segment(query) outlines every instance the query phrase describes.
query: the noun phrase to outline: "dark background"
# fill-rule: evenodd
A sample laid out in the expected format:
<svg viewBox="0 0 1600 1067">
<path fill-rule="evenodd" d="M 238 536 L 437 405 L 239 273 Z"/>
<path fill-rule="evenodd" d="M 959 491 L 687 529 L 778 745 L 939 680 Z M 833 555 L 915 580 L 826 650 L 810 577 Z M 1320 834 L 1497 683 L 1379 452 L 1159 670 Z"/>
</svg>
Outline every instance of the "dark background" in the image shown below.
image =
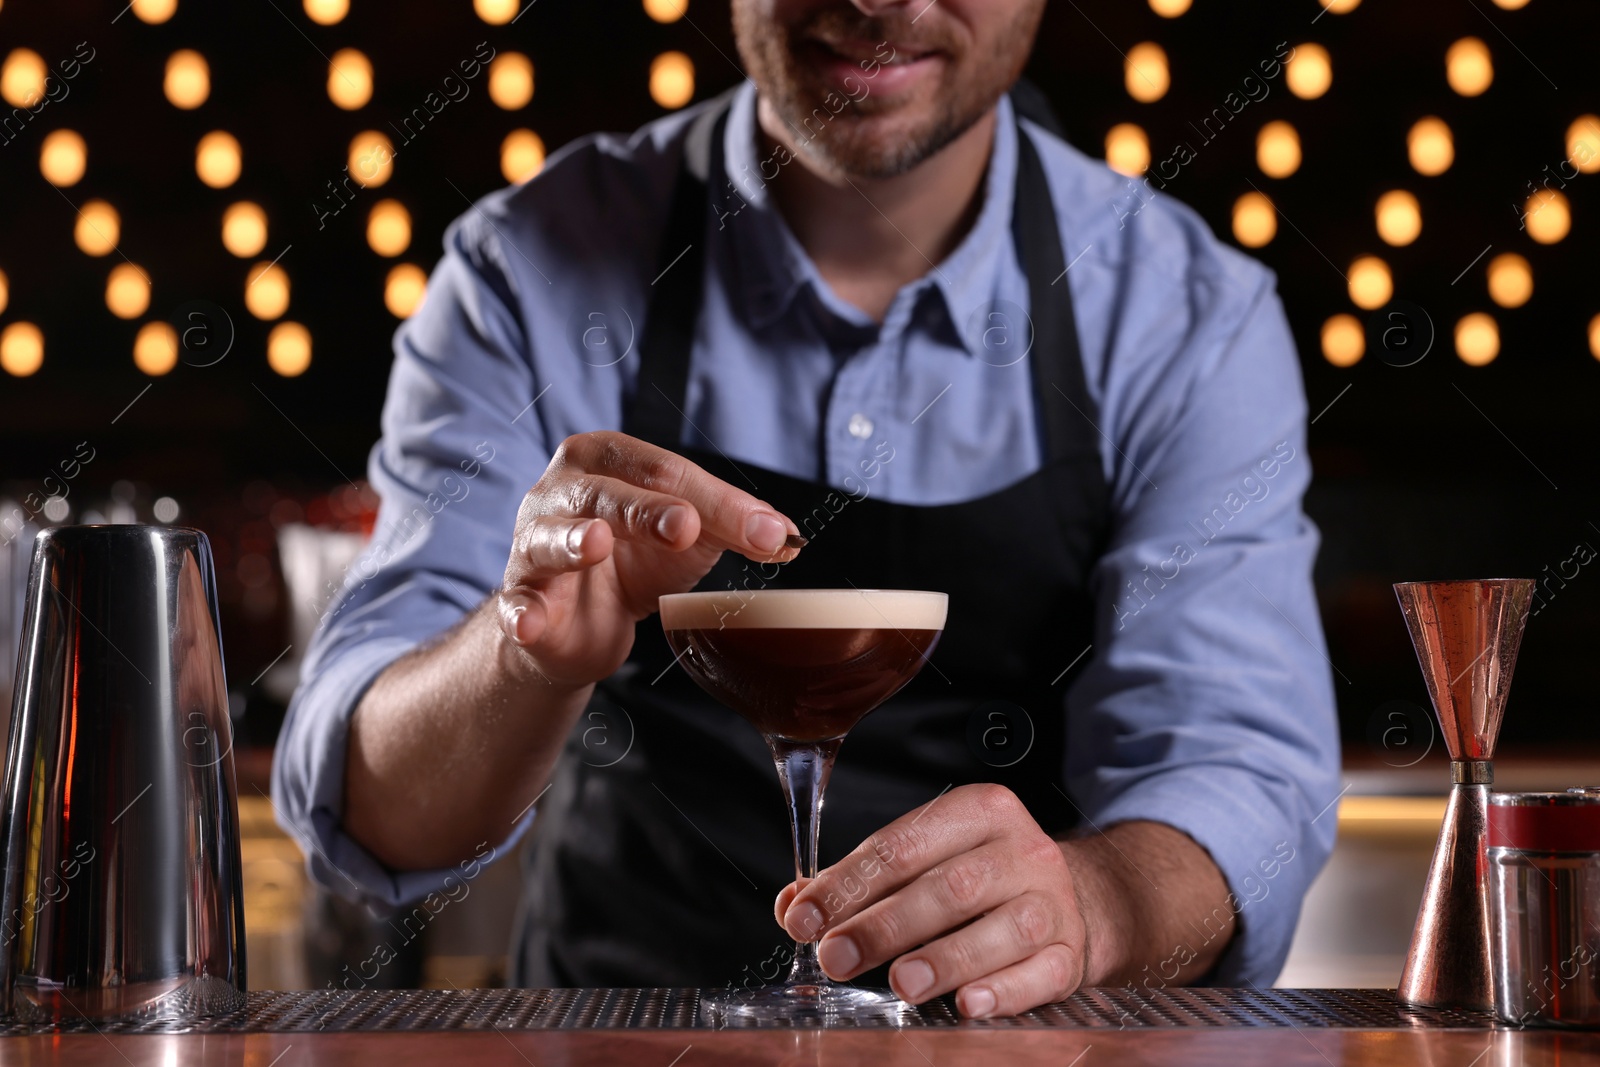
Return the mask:
<svg viewBox="0 0 1600 1067">
<path fill-rule="evenodd" d="M 398 197 L 413 214 L 413 244 L 400 259 L 432 268 L 443 229 L 474 198 L 501 186 L 499 141 L 513 127 L 534 128 L 550 150 L 594 130 L 629 130 L 664 113 L 646 91 L 650 59 L 671 48 L 693 57 L 700 100 L 740 78 L 725 4 L 693 0 L 686 19 L 660 26 L 633 0 L 541 0 L 510 26 L 486 26 L 467 3 L 362 2 L 334 27 L 314 25 L 295 0 L 183 1 L 170 22 L 146 26 L 113 1 L 3 0 L 0 54 L 26 45 L 53 65 L 85 41 L 96 51 L 63 100 L 50 103 L 0 154 L 0 264 L 11 284 L 1 322 L 34 321 L 46 334 L 45 366 L 27 380 L 0 376 L 0 489 L 29 494 L 86 439 L 96 455 L 74 483 L 74 505 L 93 503 L 121 479 L 138 484 L 140 505 L 171 494 L 216 543 L 230 678 L 249 706 L 247 733 L 268 741 L 279 711 L 246 684 L 284 647 L 285 608 L 273 574 L 273 526 L 302 516 L 354 523 L 355 494 L 377 426 L 395 321 L 382 304 L 383 278 L 393 263 L 366 247 L 365 213 L 379 198 Z M 1139 122 L 1159 160 L 1283 43 L 1321 42 L 1333 56 L 1333 88 L 1314 102 L 1292 97 L 1280 78 L 1167 187 L 1228 237 L 1232 202 L 1255 183 L 1282 211 L 1277 238 L 1256 254 L 1277 272 L 1305 366 L 1316 482 L 1306 506 L 1325 534 L 1317 576 L 1346 739 L 1360 753 L 1392 700 L 1428 703 L 1389 583 L 1416 578 L 1552 575 L 1580 542 L 1600 546 L 1593 415 L 1600 365 L 1587 346 L 1587 324 L 1600 308 L 1593 264 L 1593 175 L 1568 185 L 1574 225 L 1565 240 L 1543 247 L 1520 232 L 1517 208 L 1531 183 L 1564 161 L 1566 126 L 1600 105 L 1593 51 L 1600 11 L 1538 0 L 1515 12 L 1478 0 L 1433 4 L 1364 3 L 1346 15 L 1325 14 L 1314 0 L 1201 1 L 1175 21 L 1128 0 L 1057 0 L 1049 6 L 1029 75 L 1052 99 L 1071 141 L 1096 157 L 1112 124 Z M 1600 737 L 1589 696 L 1588 647 L 1600 601 L 1600 566 L 1587 566 L 1554 593 L 1529 628 L 1503 738 L 1522 747 Z M 526 109 L 507 113 L 488 100 L 486 74 L 399 153 L 392 179 L 319 228 L 312 205 L 341 172 L 353 134 L 399 121 L 483 42 L 533 58 L 537 91 Z M 1427 358 L 1403 369 L 1373 349 L 1354 368 L 1333 368 L 1320 356 L 1320 324 L 1350 306 L 1341 272 L 1362 253 L 1380 254 L 1393 268 L 1397 296 L 1422 307 L 1440 334 Z M 227 309 L 238 334 L 224 361 L 148 379 L 130 360 L 137 326 L 201 299 Z M 315 359 L 306 375 L 284 380 L 265 365 L 266 330 L 242 305 L 248 268 L 285 248 L 292 318 L 311 329 Z M 103 304 L 106 273 L 121 258 L 84 256 L 71 241 L 76 204 L 108 198 L 122 214 L 121 250 L 153 278 L 152 307 L 139 322 L 116 319 Z M 376 69 L 375 97 L 356 113 L 337 109 L 326 96 L 327 56 L 348 45 L 365 51 Z M 1442 177 L 1422 178 L 1406 162 L 1405 131 L 1425 114 L 1442 116 L 1455 133 L 1456 162 Z M 1444 80 L 1445 48 L 1467 34 L 1482 38 L 1495 58 L 1495 83 L 1482 97 L 1460 98 Z M 165 60 L 177 48 L 197 48 L 211 64 L 211 97 L 196 111 L 178 111 L 161 94 Z M 1167 50 L 1173 86 L 1156 104 L 1137 104 L 1123 90 L 1122 52 L 1147 39 Z M 228 129 L 243 142 L 244 174 L 231 189 L 210 190 L 194 176 L 194 144 L 211 129 Z M 62 126 L 80 131 L 89 145 L 88 174 L 72 188 L 55 190 L 37 170 L 43 135 Z M 1372 226 L 1377 195 L 1400 187 L 1420 198 L 1423 235 L 1406 249 L 1384 246 Z M 219 243 L 222 209 L 245 198 L 266 208 L 270 238 L 262 256 L 236 260 Z M 1255 168 L 1255 131 L 1279 117 L 1299 129 L 1305 162 L 1289 179 L 1269 180 Z M 1496 309 L 1486 295 L 1484 263 L 1507 250 L 1532 261 L 1536 294 L 1519 310 Z M 1501 326 L 1501 356 L 1485 368 L 1455 358 L 1450 330 L 1469 311 L 1492 311 Z"/>
</svg>

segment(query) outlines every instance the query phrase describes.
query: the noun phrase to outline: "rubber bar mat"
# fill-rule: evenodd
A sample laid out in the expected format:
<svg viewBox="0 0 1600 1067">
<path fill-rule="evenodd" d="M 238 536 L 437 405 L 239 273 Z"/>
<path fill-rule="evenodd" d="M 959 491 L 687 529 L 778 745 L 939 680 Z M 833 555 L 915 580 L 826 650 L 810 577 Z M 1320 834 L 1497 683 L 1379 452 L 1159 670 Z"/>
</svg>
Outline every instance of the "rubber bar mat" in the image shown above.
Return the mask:
<svg viewBox="0 0 1600 1067">
<path fill-rule="evenodd" d="M 499 989 L 370 991 L 251 991 L 246 1009 L 194 1021 L 71 1019 L 59 1024 L 0 1022 L 0 1036 L 58 1033 L 162 1033 L 412 1031 L 653 1028 L 710 1030 L 720 1025 L 700 1010 L 700 991 L 692 988 L 614 988 L 606 989 Z M 948 997 L 932 1001 L 909 1013 L 902 1025 L 913 1027 L 1040 1028 L 1101 1028 L 1124 1029 L 1208 1027 L 1387 1028 L 1484 1028 L 1493 1024 L 1488 1013 L 1411 1007 L 1400 1004 L 1392 990 L 1171 988 L 1138 992 L 1125 987 L 1086 989 L 1065 1000 L 1015 1017 L 980 1021 L 960 1021 Z"/>
</svg>

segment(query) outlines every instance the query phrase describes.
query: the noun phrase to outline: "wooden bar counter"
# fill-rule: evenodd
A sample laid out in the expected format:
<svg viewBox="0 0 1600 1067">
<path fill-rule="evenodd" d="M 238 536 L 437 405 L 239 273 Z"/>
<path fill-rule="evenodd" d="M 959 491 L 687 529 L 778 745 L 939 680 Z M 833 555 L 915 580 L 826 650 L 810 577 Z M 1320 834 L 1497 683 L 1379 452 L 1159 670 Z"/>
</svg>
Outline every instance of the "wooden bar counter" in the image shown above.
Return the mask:
<svg viewBox="0 0 1600 1067">
<path fill-rule="evenodd" d="M 1088 990 L 1020 1017 L 974 1023 L 956 1019 L 947 1000 L 923 1006 L 904 1027 L 869 1029 L 719 1029 L 699 1011 L 696 990 L 611 989 L 607 990 L 474 990 L 253 992 L 247 1010 L 183 1025 L 169 1020 L 5 1024 L 0 1030 L 0 1064 L 73 1064 L 124 1067 L 236 1064 L 245 1067 L 295 1067 L 308 1064 L 377 1064 L 386 1067 L 443 1064 L 539 1065 L 639 1064 L 656 1067 L 746 1063 L 804 1067 L 868 1063 L 875 1067 L 924 1067 L 951 1064 L 997 1064 L 1003 1067 L 1126 1065 L 1366 1065 L 1480 1067 L 1544 1064 L 1600 1064 L 1600 1034 L 1499 1028 L 1479 1013 L 1406 1008 L 1387 990 Z"/>
</svg>

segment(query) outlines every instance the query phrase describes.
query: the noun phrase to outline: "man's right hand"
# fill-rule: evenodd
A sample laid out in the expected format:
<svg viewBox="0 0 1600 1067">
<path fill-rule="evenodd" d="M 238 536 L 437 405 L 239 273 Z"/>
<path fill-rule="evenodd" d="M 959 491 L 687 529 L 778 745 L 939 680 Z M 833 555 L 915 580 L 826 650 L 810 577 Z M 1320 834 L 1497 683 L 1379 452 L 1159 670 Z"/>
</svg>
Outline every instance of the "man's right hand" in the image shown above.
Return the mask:
<svg viewBox="0 0 1600 1067">
<path fill-rule="evenodd" d="M 618 432 L 595 432 L 567 437 L 520 506 L 511 554 L 496 604 L 505 636 L 528 653 L 533 666 L 551 683 L 578 688 L 600 681 L 621 666 L 631 650 L 635 623 L 655 611 L 659 595 L 690 590 L 728 549 L 762 562 L 788 562 L 799 550 L 784 546 L 787 535 L 799 532 L 794 523 L 760 500 L 715 477 L 682 456 Z"/>
</svg>

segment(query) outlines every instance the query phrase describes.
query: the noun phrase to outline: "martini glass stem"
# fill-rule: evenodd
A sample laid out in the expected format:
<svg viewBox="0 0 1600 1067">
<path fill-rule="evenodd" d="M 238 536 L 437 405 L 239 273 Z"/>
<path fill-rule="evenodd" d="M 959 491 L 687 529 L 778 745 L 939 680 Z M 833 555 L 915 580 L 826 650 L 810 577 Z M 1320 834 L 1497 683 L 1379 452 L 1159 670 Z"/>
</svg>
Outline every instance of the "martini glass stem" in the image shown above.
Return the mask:
<svg viewBox="0 0 1600 1067">
<path fill-rule="evenodd" d="M 824 793 L 842 738 L 818 742 L 799 742 L 773 736 L 768 738 L 790 814 L 795 861 L 796 878 L 813 878 L 817 875 L 819 829 Z M 833 984 L 822 971 L 817 959 L 817 941 L 796 941 L 793 965 L 786 985 L 823 986 Z"/>
</svg>

